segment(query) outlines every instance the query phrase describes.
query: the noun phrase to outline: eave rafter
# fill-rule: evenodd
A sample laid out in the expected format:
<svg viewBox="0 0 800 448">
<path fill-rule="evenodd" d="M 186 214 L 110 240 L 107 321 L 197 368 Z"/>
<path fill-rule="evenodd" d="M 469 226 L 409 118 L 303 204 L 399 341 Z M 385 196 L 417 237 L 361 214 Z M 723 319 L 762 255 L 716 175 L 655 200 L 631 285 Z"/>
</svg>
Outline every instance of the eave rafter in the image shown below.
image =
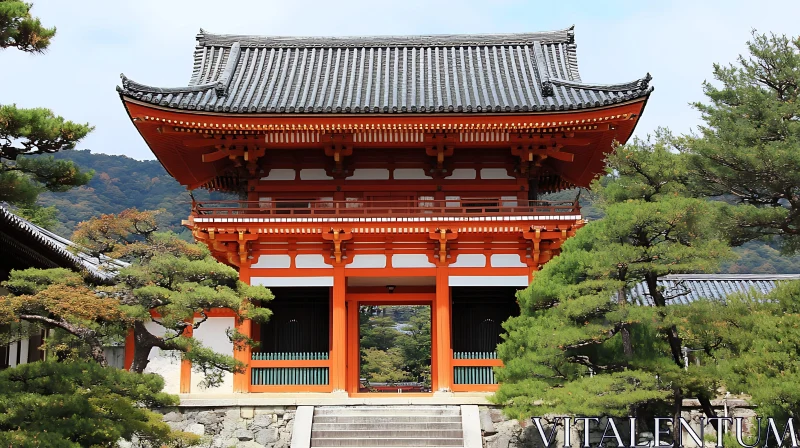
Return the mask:
<svg viewBox="0 0 800 448">
<path fill-rule="evenodd" d="M 161 110 L 148 105 L 139 105 L 146 113 L 133 117 L 135 121 L 165 125 L 163 132 L 172 131 L 176 132 L 221 134 L 230 133 L 263 133 L 267 131 L 318 131 L 323 133 L 381 131 L 410 131 L 437 132 L 504 130 L 511 132 L 563 131 L 600 130 L 609 129 L 603 124 L 637 119 L 643 101 L 639 101 L 611 106 L 604 109 L 532 115 L 445 116 L 417 117 L 371 116 L 360 117 L 356 115 L 315 117 L 257 117 L 221 115 L 205 115 Z M 128 100 L 132 105 L 136 105 L 135 100 Z"/>
<path fill-rule="evenodd" d="M 428 162 L 421 167 L 436 178 L 446 178 L 451 167 L 449 162 L 462 148 L 511 149 L 521 164 L 512 170 L 514 176 L 537 177 L 537 165 L 549 159 L 565 185 L 585 185 L 601 168 L 602 158 L 594 154 L 614 141 L 626 141 L 645 105 L 643 100 L 594 109 L 523 115 L 485 114 L 407 116 L 391 115 L 338 115 L 244 116 L 167 110 L 125 99 L 133 121 L 168 171 L 187 187 L 240 192 L 249 187 L 246 180 L 263 177 L 270 170 L 271 150 L 312 149 L 324 150 L 331 162 L 327 175 L 340 179 L 348 177 L 348 162 L 358 149 L 417 148 L 425 151 Z M 561 164 L 579 162 L 567 171 Z"/>
</svg>

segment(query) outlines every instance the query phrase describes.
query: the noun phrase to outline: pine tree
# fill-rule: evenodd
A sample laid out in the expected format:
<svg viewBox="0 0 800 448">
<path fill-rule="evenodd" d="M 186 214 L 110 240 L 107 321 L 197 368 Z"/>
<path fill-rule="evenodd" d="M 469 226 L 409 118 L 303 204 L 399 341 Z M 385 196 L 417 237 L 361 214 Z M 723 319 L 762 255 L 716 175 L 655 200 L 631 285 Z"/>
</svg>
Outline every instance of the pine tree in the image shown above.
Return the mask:
<svg viewBox="0 0 800 448">
<path fill-rule="evenodd" d="M 683 371 L 680 335 L 666 306 L 670 299 L 656 285 L 657 278 L 665 274 L 710 271 L 731 253 L 721 238 L 716 219 L 718 206 L 710 202 L 685 196 L 685 168 L 682 156 L 671 151 L 673 138 L 661 132 L 655 142 L 635 140 L 607 157 L 607 177 L 593 186 L 605 215 L 603 219 L 589 223 L 563 244 L 562 253 L 537 272 L 530 287 L 518 294 L 522 315 L 504 323 L 507 334 L 497 349 L 506 366 L 497 371 L 500 388 L 494 400 L 507 405 L 506 412 L 519 418 L 553 413 L 583 415 L 630 415 L 645 406 L 679 408 L 683 397 L 694 396 L 704 402 L 707 413 L 712 414 L 709 400 L 718 384 L 712 375 Z M 655 307 L 639 306 L 626 300 L 628 289 L 642 283 Z"/>
<path fill-rule="evenodd" d="M 22 215 L 39 224 L 52 225 L 55 220 L 55 209 L 42 210 L 36 203 L 39 194 L 46 191 L 61 192 L 76 186 L 85 185 L 91 178 L 92 172 L 82 172 L 77 165 L 69 161 L 55 160 L 46 154 L 72 149 L 94 128 L 88 124 L 81 124 L 68 121 L 45 108 L 22 109 L 12 105 L 0 105 L 0 202 L 7 202 L 19 208 Z M 32 5 L 18 0 L 0 0 L 0 49 L 15 48 L 24 52 L 41 53 L 48 47 L 57 29 L 43 27 L 39 19 L 31 16 L 30 11 Z"/>
<path fill-rule="evenodd" d="M 735 395 L 746 396 L 760 417 L 772 417 L 783 422 L 800 414 L 800 281 L 784 281 L 768 294 L 753 290 L 743 294 L 729 295 L 724 301 L 714 300 L 701 300 L 686 306 L 671 306 L 674 320 L 684 338 L 684 344 L 691 349 L 692 361 L 699 364 L 698 369 L 707 369 L 720 378 L 726 390 Z"/>
<path fill-rule="evenodd" d="M 178 397 L 161 392 L 165 381 L 157 374 L 140 375 L 113 368 L 105 368 L 91 362 L 63 362 L 42 361 L 0 371 L 0 441 L 0 445 L 11 447 L 63 447 L 116 446 L 120 439 L 130 440 L 135 437 L 154 446 L 185 446 L 200 440 L 196 435 L 172 431 L 168 425 L 161 421 L 161 416 L 147 408 L 178 405 Z"/>
<path fill-rule="evenodd" d="M 192 332 L 208 320 L 208 310 L 223 308 L 234 312 L 237 319 L 249 318 L 259 322 L 265 322 L 272 313 L 267 309 L 256 306 L 274 298 L 268 289 L 243 284 L 234 269 L 215 260 L 205 246 L 189 243 L 172 234 L 158 232 L 154 213 L 129 210 L 117 215 L 105 215 L 80 224 L 72 238 L 92 256 L 102 261 L 102 266 L 116 274 L 109 285 L 91 285 L 77 275 L 61 270 L 30 269 L 12 272 L 9 280 L 3 284 L 14 294 L 6 298 L 0 298 L 0 325 L 20 320 L 60 329 L 76 337 L 87 347 L 88 356 L 104 366 L 102 342 L 124 336 L 130 328 L 134 334 L 134 355 L 132 371 L 142 373 L 148 364 L 148 357 L 153 347 L 180 352 L 183 358 L 192 361 L 194 369 L 204 373 L 204 386 L 211 386 L 221 383 L 225 372 L 242 372 L 246 365 L 229 355 L 217 353 L 192 336 Z M 253 342 L 234 330 L 229 336 L 238 348 Z M 153 322 L 164 329 L 164 335 L 153 334 L 146 326 Z M 131 264 L 125 267 L 115 261 L 117 257 Z"/>
<path fill-rule="evenodd" d="M 730 219 L 726 226 L 734 245 L 768 235 L 784 236 L 784 250 L 791 252 L 800 249 L 800 37 L 792 38 L 776 35 L 754 34 L 748 43 L 749 55 L 739 57 L 737 63 L 726 66 L 715 64 L 713 74 L 717 83 L 706 82 L 703 87 L 709 103 L 697 103 L 693 106 L 701 112 L 705 125 L 700 128 L 701 134 L 686 141 L 693 184 L 697 192 L 709 196 L 720 196 L 742 205 L 729 209 Z"/>
<path fill-rule="evenodd" d="M 49 46 L 51 38 L 56 34 L 56 27 L 47 28 L 42 25 L 39 19 L 31 16 L 30 11 L 33 5 L 19 0 L 0 0 L 0 48 L 16 48 L 22 51 L 34 53 L 41 53 Z"/>
</svg>

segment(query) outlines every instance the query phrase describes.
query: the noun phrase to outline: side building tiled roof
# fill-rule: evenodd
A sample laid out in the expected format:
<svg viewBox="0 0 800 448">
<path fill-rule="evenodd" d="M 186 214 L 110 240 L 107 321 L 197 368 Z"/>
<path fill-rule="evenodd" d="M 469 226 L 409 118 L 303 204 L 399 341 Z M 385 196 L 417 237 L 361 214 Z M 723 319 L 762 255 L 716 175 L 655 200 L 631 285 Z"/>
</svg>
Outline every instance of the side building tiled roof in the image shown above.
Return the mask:
<svg viewBox="0 0 800 448">
<path fill-rule="evenodd" d="M 724 300 L 727 296 L 737 293 L 747 293 L 753 290 L 762 293 L 767 293 L 774 289 L 780 281 L 793 280 L 800 280 L 800 274 L 683 274 L 679 275 L 675 274 L 659 278 L 658 285 L 663 288 L 665 297 L 675 297 L 667 302 L 671 304 L 688 304 L 700 299 Z M 654 306 L 653 301 L 644 283 L 640 283 L 629 291 L 629 300 L 641 305 Z"/>
<path fill-rule="evenodd" d="M 486 113 L 550 111 L 595 108 L 645 97 L 651 92 L 649 76 L 630 82 L 611 85 L 584 84 L 579 75 L 574 34 L 571 29 L 535 33 L 456 35 L 347 37 L 274 37 L 211 34 L 201 30 L 197 36 L 193 72 L 187 87 L 166 88 L 144 85 L 122 76 L 122 86 L 117 88 L 122 96 L 169 108 L 230 113 Z"/>
<path fill-rule="evenodd" d="M 64 267 L 72 270 L 85 272 L 97 281 L 102 282 L 106 281 L 113 277 L 114 273 L 104 268 L 103 264 L 110 263 L 118 267 L 126 266 L 124 262 L 104 257 L 102 261 L 80 251 L 78 246 L 73 242 L 34 224 L 12 213 L 5 204 L 0 203 L 0 245 L 4 256 L 13 256 L 24 257 L 35 266 L 46 268 Z"/>
</svg>

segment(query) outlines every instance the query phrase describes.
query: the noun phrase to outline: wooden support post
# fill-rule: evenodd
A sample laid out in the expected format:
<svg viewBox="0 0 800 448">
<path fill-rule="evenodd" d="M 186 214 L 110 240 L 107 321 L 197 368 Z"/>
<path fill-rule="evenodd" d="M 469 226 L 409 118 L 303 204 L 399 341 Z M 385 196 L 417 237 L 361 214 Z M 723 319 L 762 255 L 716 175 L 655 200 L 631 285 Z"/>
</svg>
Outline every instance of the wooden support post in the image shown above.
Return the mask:
<svg viewBox="0 0 800 448">
<path fill-rule="evenodd" d="M 347 342 L 348 340 L 346 363 L 347 381 L 345 385 L 349 394 L 358 393 L 360 388 L 360 346 L 359 323 L 359 307 L 357 301 L 346 301 L 347 323 Z"/>
<path fill-rule="evenodd" d="M 249 392 L 251 373 L 250 363 L 252 356 L 252 351 L 250 345 L 243 345 L 239 346 L 234 346 L 233 358 L 248 365 L 243 373 L 235 373 L 233 383 L 234 392 L 243 393 Z M 237 331 L 243 334 L 249 338 L 252 338 L 252 322 L 248 319 L 240 319 L 236 316 L 235 323 Z M 250 283 L 250 270 L 249 265 L 242 265 L 239 272 L 240 280 L 249 285 Z"/>
<path fill-rule="evenodd" d="M 333 391 L 342 391 L 346 390 L 346 357 L 347 353 L 346 338 L 346 319 L 347 319 L 345 302 L 346 286 L 346 279 L 343 265 L 334 265 L 334 278 L 332 295 L 331 318 L 332 329 L 331 336 L 331 349 L 330 353 L 331 365 L 331 371 L 329 376 L 331 385 Z"/>
<path fill-rule="evenodd" d="M 135 345 L 134 330 L 130 328 L 126 337 L 125 344 L 125 352 L 124 369 L 130 370 L 133 362 L 135 349 Z"/>
<path fill-rule="evenodd" d="M 436 268 L 436 297 L 434 305 L 435 306 L 436 326 L 436 365 L 437 387 L 438 391 L 450 391 L 452 384 L 452 357 L 451 334 L 451 299 L 449 283 L 449 268 L 445 265 L 441 265 Z"/>
<path fill-rule="evenodd" d="M 183 394 L 187 394 L 191 392 L 191 373 L 192 365 L 191 361 L 185 359 L 181 360 L 180 382 L 179 391 Z M 186 337 L 193 337 L 193 319 L 190 319 L 186 322 L 189 323 L 189 327 L 186 328 L 185 333 Z"/>
</svg>

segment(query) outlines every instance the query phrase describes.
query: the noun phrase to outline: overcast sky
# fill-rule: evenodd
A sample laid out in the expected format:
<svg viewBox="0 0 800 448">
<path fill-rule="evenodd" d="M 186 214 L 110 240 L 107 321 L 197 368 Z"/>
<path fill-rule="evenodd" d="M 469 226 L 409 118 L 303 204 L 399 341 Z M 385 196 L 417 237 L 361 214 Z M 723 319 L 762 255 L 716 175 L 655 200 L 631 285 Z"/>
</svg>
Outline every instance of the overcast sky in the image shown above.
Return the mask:
<svg viewBox="0 0 800 448">
<path fill-rule="evenodd" d="M 713 62 L 730 63 L 743 51 L 751 30 L 799 35 L 800 0 L 768 1 L 711 0 L 563 1 L 463 0 L 451 1 L 419 0 L 388 1 L 346 0 L 293 1 L 253 0 L 34 0 L 33 13 L 47 25 L 56 25 L 59 32 L 45 55 L 29 55 L 13 50 L 0 51 L 0 103 L 29 107 L 47 107 L 70 120 L 90 123 L 97 128 L 78 148 L 111 154 L 123 154 L 138 159 L 154 158 L 130 122 L 116 92 L 120 72 L 141 83 L 160 86 L 186 86 L 191 73 L 195 36 L 199 28 L 221 34 L 301 35 L 344 35 L 532 32 L 561 29 L 574 25 L 582 80 L 593 83 L 616 83 L 637 79 L 651 72 L 655 89 L 635 133 L 641 137 L 664 125 L 679 133 L 688 132 L 699 124 L 699 115 L 688 106 L 690 102 L 703 100 L 701 82 L 710 78 Z"/>
</svg>

